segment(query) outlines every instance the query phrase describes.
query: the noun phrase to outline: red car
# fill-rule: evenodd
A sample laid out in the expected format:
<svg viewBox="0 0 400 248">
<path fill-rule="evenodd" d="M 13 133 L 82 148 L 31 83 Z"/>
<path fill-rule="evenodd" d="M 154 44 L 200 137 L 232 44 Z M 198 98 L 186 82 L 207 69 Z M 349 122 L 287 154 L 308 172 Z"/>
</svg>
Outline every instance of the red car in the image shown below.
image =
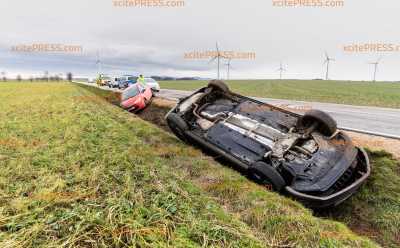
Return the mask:
<svg viewBox="0 0 400 248">
<path fill-rule="evenodd" d="M 138 83 L 137 83 L 133 85 L 132 85 L 123 91 L 121 97 L 121 105 L 124 109 L 129 111 L 132 112 L 136 112 L 141 110 L 145 108 L 151 102 L 153 95 L 152 91 L 150 87 L 146 87 Z"/>
</svg>

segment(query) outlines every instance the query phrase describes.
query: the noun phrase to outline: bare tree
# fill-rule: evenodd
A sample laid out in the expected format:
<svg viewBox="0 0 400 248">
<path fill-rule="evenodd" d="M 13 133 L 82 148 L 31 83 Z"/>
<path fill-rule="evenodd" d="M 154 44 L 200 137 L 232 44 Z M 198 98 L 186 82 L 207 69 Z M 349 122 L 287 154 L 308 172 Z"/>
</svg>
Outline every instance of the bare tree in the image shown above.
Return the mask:
<svg viewBox="0 0 400 248">
<path fill-rule="evenodd" d="M 17 75 L 17 79 L 16 77 L 17 81 L 21 82 L 19 81 L 22 81 L 22 79 L 21 75 Z"/>
<path fill-rule="evenodd" d="M 2 75 L 2 79 L 3 81 L 7 81 L 6 74 L 6 72 L 2 71 L 1 74 Z"/>
<path fill-rule="evenodd" d="M 70 82 L 72 82 L 73 78 L 73 74 L 70 72 L 68 72 L 67 75 L 67 80 Z"/>
</svg>

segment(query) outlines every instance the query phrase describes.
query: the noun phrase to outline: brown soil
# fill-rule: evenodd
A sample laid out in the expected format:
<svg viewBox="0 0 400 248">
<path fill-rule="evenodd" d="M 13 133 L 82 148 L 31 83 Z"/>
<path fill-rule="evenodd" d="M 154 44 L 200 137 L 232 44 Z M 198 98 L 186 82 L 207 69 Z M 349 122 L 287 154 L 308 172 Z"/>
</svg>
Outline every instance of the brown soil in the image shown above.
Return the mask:
<svg viewBox="0 0 400 248">
<path fill-rule="evenodd" d="M 161 98 L 155 97 L 153 103 L 160 107 L 163 107 L 171 109 L 172 108 L 176 105 L 176 102 L 174 101 L 163 98 Z"/>
<path fill-rule="evenodd" d="M 347 132 L 352 139 L 355 145 L 363 147 L 366 147 L 375 150 L 385 150 L 388 152 L 393 154 L 396 159 L 400 159 L 400 140 L 393 139 L 375 136 L 374 136 L 352 132 Z"/>
<path fill-rule="evenodd" d="M 137 114 L 141 119 L 145 120 L 154 124 L 158 126 L 164 130 L 169 132 L 170 131 L 167 124 L 166 125 L 165 116 L 168 112 L 176 103 L 172 101 L 163 99 L 161 98 L 154 98 L 152 104 L 145 109 L 138 113 Z"/>
</svg>

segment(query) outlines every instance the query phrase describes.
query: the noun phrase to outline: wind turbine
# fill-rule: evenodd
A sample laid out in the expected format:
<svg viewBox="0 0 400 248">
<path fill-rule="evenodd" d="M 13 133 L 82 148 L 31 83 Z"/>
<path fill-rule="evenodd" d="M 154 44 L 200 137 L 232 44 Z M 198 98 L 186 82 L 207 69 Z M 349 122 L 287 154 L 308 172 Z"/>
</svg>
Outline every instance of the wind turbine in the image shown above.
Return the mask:
<svg viewBox="0 0 400 248">
<path fill-rule="evenodd" d="M 373 82 L 376 82 L 376 78 L 378 66 L 381 61 L 382 57 L 380 57 L 376 62 L 368 63 L 374 65 L 374 69 Z"/>
<path fill-rule="evenodd" d="M 45 70 L 44 74 L 45 79 L 48 83 L 49 79 L 49 73 L 50 72 L 46 71 Z"/>
<path fill-rule="evenodd" d="M 98 74 L 99 76 L 102 70 L 100 56 L 99 51 L 97 51 L 97 57 L 96 64 L 98 67 Z"/>
<path fill-rule="evenodd" d="M 326 80 L 330 79 L 329 78 L 329 71 L 330 61 L 335 61 L 335 59 L 329 57 L 328 53 L 326 51 L 325 54 L 326 60 L 324 62 L 324 66 L 325 64 L 327 65 L 326 70 Z"/>
<path fill-rule="evenodd" d="M 225 64 L 227 67 L 227 80 L 231 79 L 230 78 L 230 76 L 231 62 L 232 58 L 229 58 L 228 61 L 229 62 Z"/>
<path fill-rule="evenodd" d="M 220 60 L 221 58 L 225 58 L 225 59 L 228 57 L 223 56 L 219 49 L 218 43 L 216 43 L 216 52 L 217 52 L 216 56 L 215 56 L 208 62 L 211 63 L 217 59 L 218 65 L 218 71 L 217 78 L 219 81 L 220 77 Z"/>
<path fill-rule="evenodd" d="M 281 61 L 279 69 L 277 71 L 281 72 L 280 73 L 280 80 L 282 80 L 282 75 L 285 70 L 286 72 L 286 70 L 283 66 Z"/>
</svg>

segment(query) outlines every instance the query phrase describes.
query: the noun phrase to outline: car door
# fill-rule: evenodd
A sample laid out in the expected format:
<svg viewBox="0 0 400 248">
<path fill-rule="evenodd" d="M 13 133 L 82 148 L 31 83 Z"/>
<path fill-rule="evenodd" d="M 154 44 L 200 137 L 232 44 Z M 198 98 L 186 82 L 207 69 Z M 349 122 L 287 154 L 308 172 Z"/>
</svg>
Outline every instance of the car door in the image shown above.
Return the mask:
<svg viewBox="0 0 400 248">
<path fill-rule="evenodd" d="M 149 100 L 153 97 L 153 95 L 152 91 L 150 87 L 146 87 L 145 90 L 144 94 L 146 99 Z"/>
<path fill-rule="evenodd" d="M 142 84 L 138 83 L 138 86 L 141 93 L 146 100 L 147 101 L 149 101 L 152 97 L 152 92 L 150 87 L 143 86 Z"/>
</svg>

